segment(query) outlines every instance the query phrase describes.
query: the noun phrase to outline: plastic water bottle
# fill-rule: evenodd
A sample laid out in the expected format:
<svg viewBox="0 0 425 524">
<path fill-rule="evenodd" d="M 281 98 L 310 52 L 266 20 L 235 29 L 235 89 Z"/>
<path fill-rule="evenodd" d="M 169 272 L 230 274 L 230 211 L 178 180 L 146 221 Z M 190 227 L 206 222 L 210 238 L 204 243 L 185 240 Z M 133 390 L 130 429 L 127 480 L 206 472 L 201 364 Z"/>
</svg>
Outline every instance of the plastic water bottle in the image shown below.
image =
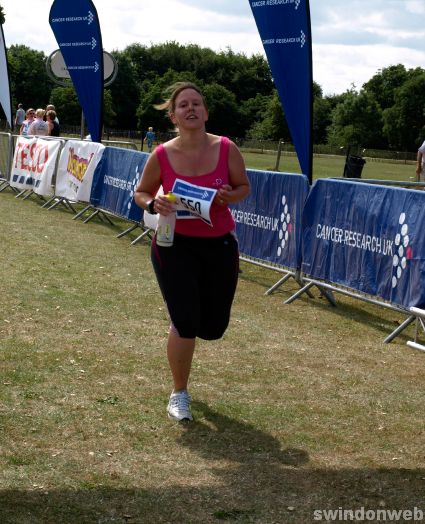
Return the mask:
<svg viewBox="0 0 425 524">
<path fill-rule="evenodd" d="M 158 219 L 158 223 L 156 231 L 156 241 L 157 245 L 164 247 L 169 247 L 173 245 L 175 224 L 176 222 L 176 213 L 175 211 L 166 216 L 159 215 Z M 171 192 L 164 196 L 166 196 L 170 202 L 176 202 L 176 196 Z"/>
</svg>

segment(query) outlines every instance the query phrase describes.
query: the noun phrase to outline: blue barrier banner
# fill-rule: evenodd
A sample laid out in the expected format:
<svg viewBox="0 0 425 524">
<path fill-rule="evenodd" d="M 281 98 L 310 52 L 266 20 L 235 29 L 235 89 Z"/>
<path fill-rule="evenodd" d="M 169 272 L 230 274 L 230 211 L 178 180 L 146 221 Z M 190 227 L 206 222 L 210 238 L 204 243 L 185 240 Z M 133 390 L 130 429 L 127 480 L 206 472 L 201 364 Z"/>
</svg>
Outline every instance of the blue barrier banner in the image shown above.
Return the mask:
<svg viewBox="0 0 425 524">
<path fill-rule="evenodd" d="M 346 181 L 320 179 L 314 185 L 307 199 L 303 215 L 302 271 L 309 276 L 379 297 L 403 308 L 414 306 L 421 307 L 425 306 L 425 192 Z"/>
<path fill-rule="evenodd" d="M 90 203 L 95 207 L 109 211 L 112 213 L 132 221 L 140 221 L 142 217 L 142 209 L 138 207 L 134 201 L 134 193 L 142 171 L 149 156 L 149 154 L 125 149 L 110 147 L 106 147 L 93 175 L 93 179 L 90 199 Z"/>
<path fill-rule="evenodd" d="M 308 0 L 250 0 L 250 4 L 270 67 L 274 81 L 280 97 L 302 171 L 308 178 L 311 184 L 312 176 L 312 60 L 312 42 L 309 4 Z"/>
<path fill-rule="evenodd" d="M 87 123 L 91 138 L 95 142 L 101 142 L 103 119 L 103 85 L 104 79 L 103 52 L 100 25 L 96 8 L 91 0 L 55 0 L 51 8 L 49 16 L 49 22 L 58 44 L 74 86 Z"/>
<path fill-rule="evenodd" d="M 287 268 L 300 269 L 301 241 L 302 228 L 301 223 L 303 206 L 309 190 L 308 179 L 303 175 L 260 171 L 248 169 L 247 173 L 251 184 L 251 194 L 244 200 L 231 206 L 232 215 L 235 220 L 240 252 L 244 255 L 283 266 Z"/>
</svg>

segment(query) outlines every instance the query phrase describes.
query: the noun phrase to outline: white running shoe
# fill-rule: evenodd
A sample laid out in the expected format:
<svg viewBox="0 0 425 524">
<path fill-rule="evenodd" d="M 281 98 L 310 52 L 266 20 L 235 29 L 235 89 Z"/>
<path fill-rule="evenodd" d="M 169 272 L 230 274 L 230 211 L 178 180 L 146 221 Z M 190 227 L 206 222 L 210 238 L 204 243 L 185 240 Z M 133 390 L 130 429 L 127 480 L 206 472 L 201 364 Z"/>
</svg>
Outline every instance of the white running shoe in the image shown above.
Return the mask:
<svg viewBox="0 0 425 524">
<path fill-rule="evenodd" d="M 169 418 L 179 421 L 192 421 L 193 419 L 190 409 L 191 396 L 188 394 L 187 390 L 181 390 L 183 391 L 173 392 L 170 396 L 167 410 Z"/>
</svg>

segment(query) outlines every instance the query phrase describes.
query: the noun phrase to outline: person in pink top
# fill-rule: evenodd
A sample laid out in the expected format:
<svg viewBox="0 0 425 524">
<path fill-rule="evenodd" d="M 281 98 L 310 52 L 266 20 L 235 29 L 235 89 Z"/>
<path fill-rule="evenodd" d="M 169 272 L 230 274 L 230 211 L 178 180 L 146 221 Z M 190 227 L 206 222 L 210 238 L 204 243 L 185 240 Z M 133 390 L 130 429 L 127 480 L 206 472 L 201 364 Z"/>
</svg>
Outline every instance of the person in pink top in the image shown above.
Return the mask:
<svg viewBox="0 0 425 524">
<path fill-rule="evenodd" d="M 178 136 L 155 149 L 147 161 L 135 194 L 135 202 L 148 213 L 168 216 L 174 209 L 174 204 L 163 195 L 156 194 L 162 185 L 164 194 L 170 192 L 176 179 L 207 188 L 213 188 L 217 190 L 210 209 L 211 226 L 199 218 L 183 219 L 177 218 L 173 245 L 169 247 L 158 246 L 154 236 L 151 252 L 153 267 L 171 319 L 167 345 L 167 354 L 174 385 L 167 407 L 169 418 L 180 421 L 193 419 L 190 409 L 191 398 L 187 390 L 191 366 L 197 337 L 207 340 L 221 339 L 229 323 L 231 308 L 237 284 L 239 265 L 239 255 L 233 218 L 228 205 L 242 200 L 250 193 L 250 186 L 242 156 L 236 145 L 227 138 L 207 133 L 205 125 L 208 119 L 208 112 L 203 95 L 197 86 L 188 82 L 179 82 L 170 87 L 170 98 L 158 108 L 168 110 L 169 119 L 179 130 Z"/>
</svg>

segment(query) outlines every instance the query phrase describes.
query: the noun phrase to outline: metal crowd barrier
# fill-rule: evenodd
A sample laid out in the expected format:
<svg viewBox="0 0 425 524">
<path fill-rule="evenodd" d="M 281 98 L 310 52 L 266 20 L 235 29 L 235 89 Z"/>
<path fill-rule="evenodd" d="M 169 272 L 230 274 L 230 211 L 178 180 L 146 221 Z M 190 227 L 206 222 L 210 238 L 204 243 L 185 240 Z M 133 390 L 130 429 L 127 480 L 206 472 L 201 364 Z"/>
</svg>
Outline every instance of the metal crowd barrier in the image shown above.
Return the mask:
<svg viewBox="0 0 425 524">
<path fill-rule="evenodd" d="M 410 310 L 416 321 L 414 340 L 412 341 L 408 341 L 407 344 L 409 347 L 420 350 L 425 352 L 425 346 L 418 341 L 420 328 L 422 331 L 422 333 L 425 333 L 425 310 L 415 307 L 411 307 Z"/>
<path fill-rule="evenodd" d="M 404 321 L 384 339 L 384 343 L 389 343 L 405 330 L 416 318 L 415 314 L 410 311 L 398 306 L 373 297 L 369 295 L 354 291 L 348 288 L 334 284 L 329 283 L 302 275 L 301 274 L 300 279 L 303 283 L 303 287 L 288 298 L 284 303 L 289 304 L 296 300 L 298 298 L 304 293 L 308 293 L 313 286 L 317 287 L 322 295 L 328 300 L 331 305 L 336 306 L 337 303 L 333 293 L 339 293 L 371 304 L 390 309 L 399 313 L 407 314 L 408 318 Z"/>
<path fill-rule="evenodd" d="M 0 132 L 0 192 L 9 187 L 10 187 L 9 180 L 10 176 L 11 166 L 13 155 L 13 144 L 12 133 Z"/>
<path fill-rule="evenodd" d="M 131 141 L 120 141 L 104 140 L 103 139 L 102 144 L 106 146 L 119 147 L 128 149 L 139 150 L 136 143 Z"/>
<path fill-rule="evenodd" d="M 425 351 L 425 346 L 418 342 L 418 335 L 420 328 L 425 334 L 425 310 L 413 307 L 408 310 L 354 290 L 308 277 L 298 271 L 289 269 L 270 263 L 255 259 L 242 253 L 240 259 L 245 262 L 267 269 L 279 272 L 283 274 L 282 278 L 266 291 L 264 295 L 269 295 L 290 278 L 294 278 L 301 288 L 286 300 L 284 304 L 289 304 L 305 293 L 312 298 L 311 287 L 316 286 L 322 295 L 333 305 L 337 304 L 333 294 L 335 292 L 404 314 L 408 316 L 392 333 L 385 338 L 384 342 L 389 343 L 409 326 L 412 322 L 416 321 L 416 328 L 414 340 L 406 342 L 409 347 Z M 0 191 L 8 186 L 13 156 L 14 145 L 18 136 L 7 133 L 0 133 Z M 121 216 L 95 207 L 89 204 L 80 211 L 76 211 L 71 202 L 65 201 L 57 197 L 54 197 L 42 205 L 48 209 L 52 209 L 61 204 L 74 213 L 73 220 L 82 217 L 88 210 L 92 213 L 82 222 L 87 223 L 96 216 L 102 221 L 114 225 L 109 216 L 129 221 Z M 143 231 L 131 244 L 133 245 L 146 236 L 150 237 L 152 230 L 146 227 L 142 222 L 132 223 L 130 227 L 116 236 L 120 238 L 140 227 Z M 134 142 L 114 141 L 104 141 L 103 144 L 115 147 L 125 147 L 138 150 L 137 146 Z M 424 187 L 425 183 L 388 182 L 388 185 L 401 186 L 399 185 L 420 186 Z M 67 140 L 76 140 L 70 138 L 42 137 L 54 140 L 61 140 L 62 144 Z M 355 182 L 366 182 L 382 184 L 387 181 L 374 181 L 356 179 Z M 30 194 L 25 195 L 24 199 L 32 195 L 32 189 Z M 22 196 L 22 192 L 16 196 Z"/>
<path fill-rule="evenodd" d="M 4 171 L 7 175 L 7 179 L 0 178 L 0 192 L 8 186 L 17 193 L 16 198 L 22 198 L 24 201 L 34 195 L 42 201 L 42 207 L 48 210 L 54 209 L 61 205 L 67 210 L 74 214 L 73 219 L 84 218 L 82 223 L 87 223 L 96 217 L 102 222 L 112 225 L 115 225 L 111 218 L 117 218 L 131 223 L 131 226 L 118 234 L 116 238 L 121 238 L 137 228 L 141 229 L 142 233 L 135 239 L 131 242 L 132 246 L 146 236 L 150 236 L 151 230 L 143 225 L 143 221 L 137 223 L 130 221 L 124 217 L 94 206 L 89 203 L 71 201 L 63 197 L 59 197 L 54 195 L 46 200 L 43 196 L 37 194 L 31 189 L 19 190 L 10 186 L 9 182 L 15 146 L 19 135 L 14 135 L 7 133 L 0 133 L 0 166 L 5 166 L 0 169 L 0 174 Z M 104 140 L 102 145 L 113 147 L 118 147 L 126 149 L 138 150 L 137 143 L 129 141 Z M 55 185 L 56 176 L 61 150 L 66 141 L 80 139 L 72 137 L 56 137 L 42 136 L 43 139 L 61 142 L 60 150 L 58 154 L 54 173 L 52 181 Z M 77 204 L 83 204 L 83 208 L 79 210 L 74 207 Z M 8 146 L 3 145 L 7 142 Z"/>
<path fill-rule="evenodd" d="M 271 295 L 274 291 L 284 284 L 285 282 L 291 278 L 293 278 L 300 288 L 304 286 L 304 283 L 301 278 L 299 270 L 292 269 L 281 266 L 252 257 L 241 253 L 239 257 L 240 260 L 247 263 L 266 269 L 280 273 L 284 275 L 268 289 L 264 293 L 265 296 Z M 313 298 L 313 295 L 307 290 L 306 292 L 310 298 Z"/>
</svg>

